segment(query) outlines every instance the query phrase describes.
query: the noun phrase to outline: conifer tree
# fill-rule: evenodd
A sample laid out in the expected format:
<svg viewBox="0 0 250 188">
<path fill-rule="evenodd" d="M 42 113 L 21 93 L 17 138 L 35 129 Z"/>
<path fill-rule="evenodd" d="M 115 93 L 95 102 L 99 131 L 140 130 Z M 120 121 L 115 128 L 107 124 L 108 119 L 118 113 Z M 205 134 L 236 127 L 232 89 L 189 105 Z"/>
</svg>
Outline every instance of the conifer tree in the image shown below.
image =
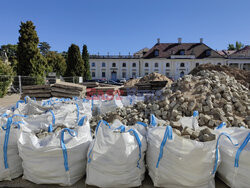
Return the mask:
<svg viewBox="0 0 250 188">
<path fill-rule="evenodd" d="M 73 44 L 69 47 L 68 52 L 67 61 L 67 65 L 66 76 L 84 76 L 84 64 L 81 56 L 79 47 L 77 45 Z"/>
<path fill-rule="evenodd" d="M 39 40 L 35 27 L 32 21 L 28 21 L 26 22 L 21 22 L 19 33 L 20 33 L 18 45 L 17 50 L 17 57 L 18 61 L 17 70 L 18 75 L 27 76 L 31 76 L 35 78 L 35 83 L 38 84 L 43 83 L 45 74 L 45 72 L 47 65 L 46 59 L 42 56 L 38 48 Z"/>
<path fill-rule="evenodd" d="M 84 67 L 85 67 L 83 79 L 86 81 L 86 80 L 90 80 L 91 78 L 90 70 L 89 59 L 89 54 L 88 52 L 86 44 L 85 46 L 84 44 L 82 54 L 82 58 L 84 62 Z"/>
</svg>

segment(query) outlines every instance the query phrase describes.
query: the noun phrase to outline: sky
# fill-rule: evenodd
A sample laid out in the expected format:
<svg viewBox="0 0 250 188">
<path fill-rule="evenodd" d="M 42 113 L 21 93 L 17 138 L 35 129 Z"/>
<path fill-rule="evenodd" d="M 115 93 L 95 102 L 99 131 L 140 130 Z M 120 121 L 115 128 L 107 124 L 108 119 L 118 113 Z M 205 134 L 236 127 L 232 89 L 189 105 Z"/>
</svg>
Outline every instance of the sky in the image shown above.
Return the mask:
<svg viewBox="0 0 250 188">
<path fill-rule="evenodd" d="M 69 46 L 73 43 L 79 45 L 81 49 L 84 43 L 87 45 L 90 54 L 108 54 L 112 55 L 133 53 L 145 47 L 151 48 L 159 38 L 162 43 L 177 42 L 177 38 L 181 37 L 183 42 L 199 42 L 199 38 L 204 38 L 204 43 L 216 50 L 226 49 L 229 43 L 235 43 L 235 41 L 240 41 L 244 44 L 250 44 L 250 26 L 249 21 L 250 15 L 249 10 L 250 4 L 250 0 L 147 0 L 45 0 L 41 1 L 35 0 L 0 0 L 0 45 L 7 44 L 16 44 L 18 41 L 20 23 L 29 20 L 33 21 L 40 40 L 40 42 L 48 42 L 53 50 L 60 52 L 67 51 Z"/>
</svg>

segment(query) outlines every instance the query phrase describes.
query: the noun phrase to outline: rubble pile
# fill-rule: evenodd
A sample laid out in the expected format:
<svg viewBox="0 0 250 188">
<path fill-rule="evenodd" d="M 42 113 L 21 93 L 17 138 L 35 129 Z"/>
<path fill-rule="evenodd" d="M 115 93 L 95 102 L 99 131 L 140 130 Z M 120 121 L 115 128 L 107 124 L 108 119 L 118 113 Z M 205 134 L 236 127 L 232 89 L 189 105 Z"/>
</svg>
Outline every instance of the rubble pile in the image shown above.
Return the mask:
<svg viewBox="0 0 250 188">
<path fill-rule="evenodd" d="M 220 71 L 223 72 L 227 73 L 229 76 L 233 76 L 238 82 L 244 85 L 249 88 L 250 88 L 250 71 L 244 70 L 223 65 L 222 65 L 204 64 L 202 65 L 200 65 L 192 70 L 190 73 L 190 74 L 195 75 L 199 72 L 203 70 L 210 70 L 210 71 L 214 70 L 220 72 Z"/>
<path fill-rule="evenodd" d="M 171 80 L 167 77 L 166 76 L 159 73 L 153 72 L 154 73 L 150 73 L 150 74 L 143 77 L 139 79 L 140 78 L 128 80 L 124 85 L 125 86 L 134 86 L 138 84 L 142 84 L 149 83 L 153 81 L 167 81 L 168 84 L 171 84 L 172 82 L 172 80 Z"/>
<path fill-rule="evenodd" d="M 135 122 L 140 121 L 149 124 L 150 114 L 154 114 L 159 119 L 164 120 L 166 125 L 169 124 L 174 128 L 177 133 L 191 139 L 208 140 L 213 138 L 213 135 L 208 132 L 207 130 L 198 132 L 191 131 L 188 129 L 183 129 L 179 121 L 183 116 L 192 116 L 193 111 L 197 110 L 199 113 L 199 117 L 198 122 L 200 127 L 205 126 L 212 129 L 218 126 L 221 122 L 225 122 L 228 127 L 241 127 L 250 128 L 250 93 L 248 88 L 238 82 L 235 78 L 230 76 L 223 72 L 203 70 L 197 73 L 196 76 L 191 75 L 187 75 L 177 81 L 172 87 L 168 86 L 162 90 L 157 92 L 155 96 L 147 99 L 143 102 L 138 102 L 133 106 L 117 109 L 102 116 L 96 116 L 92 118 L 91 125 L 92 129 L 96 125 L 101 118 L 111 123 L 114 119 L 118 119 L 125 125 L 133 125 Z"/>
</svg>

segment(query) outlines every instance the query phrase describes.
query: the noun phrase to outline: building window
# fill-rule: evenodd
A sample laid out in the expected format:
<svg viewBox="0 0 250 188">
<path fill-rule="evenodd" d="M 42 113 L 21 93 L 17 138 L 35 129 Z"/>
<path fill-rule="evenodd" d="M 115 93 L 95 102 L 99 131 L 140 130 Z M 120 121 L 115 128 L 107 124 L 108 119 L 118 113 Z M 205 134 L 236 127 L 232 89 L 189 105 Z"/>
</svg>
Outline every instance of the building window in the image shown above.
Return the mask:
<svg viewBox="0 0 250 188">
<path fill-rule="evenodd" d="M 155 67 L 158 67 L 158 63 L 155 63 Z"/>
<path fill-rule="evenodd" d="M 199 63 L 196 63 L 196 67 L 200 66 L 199 65 Z"/>
<path fill-rule="evenodd" d="M 126 63 L 124 63 L 123 62 L 122 67 L 126 67 Z"/>
<path fill-rule="evenodd" d="M 185 51 L 184 50 L 180 50 L 180 55 L 185 55 Z"/>
<path fill-rule="evenodd" d="M 149 66 L 148 63 L 145 63 L 145 67 L 148 67 Z"/>
<path fill-rule="evenodd" d="M 106 66 L 105 62 L 102 62 L 102 67 L 106 67 Z"/>
<path fill-rule="evenodd" d="M 168 63 L 166 63 L 166 67 L 170 67 L 170 64 Z"/>
<path fill-rule="evenodd" d="M 169 77 L 170 73 L 169 75 L 169 72 L 166 72 L 166 76 Z"/>
<path fill-rule="evenodd" d="M 133 62 L 132 67 L 136 67 L 136 63 L 134 63 Z"/>
<path fill-rule="evenodd" d="M 136 72 L 132 72 L 132 77 L 135 78 L 136 78 Z"/>
<path fill-rule="evenodd" d="M 95 72 L 92 72 L 92 77 L 95 77 Z"/>
<path fill-rule="evenodd" d="M 181 62 L 180 67 L 185 67 L 185 65 L 186 64 L 182 63 Z"/>
<path fill-rule="evenodd" d="M 106 76 L 105 72 L 102 72 L 102 77 L 106 77 Z"/>
<path fill-rule="evenodd" d="M 159 56 L 159 50 L 155 50 L 154 52 L 154 56 L 157 56 L 155 57 Z"/>
<path fill-rule="evenodd" d="M 92 62 L 92 67 L 95 67 L 95 62 Z"/>
<path fill-rule="evenodd" d="M 112 67 L 116 67 L 116 63 L 112 63 Z"/>
<path fill-rule="evenodd" d="M 145 72 L 145 75 L 148 75 L 148 72 Z"/>
<path fill-rule="evenodd" d="M 122 72 L 122 78 L 126 78 L 126 72 Z"/>
<path fill-rule="evenodd" d="M 219 65 L 221 65 L 221 63 L 216 64 Z"/>
<path fill-rule="evenodd" d="M 185 73 L 183 71 L 181 72 L 180 73 L 180 77 L 183 77 Z"/>
<path fill-rule="evenodd" d="M 211 50 L 206 50 L 206 56 L 210 56 L 211 54 Z"/>
</svg>

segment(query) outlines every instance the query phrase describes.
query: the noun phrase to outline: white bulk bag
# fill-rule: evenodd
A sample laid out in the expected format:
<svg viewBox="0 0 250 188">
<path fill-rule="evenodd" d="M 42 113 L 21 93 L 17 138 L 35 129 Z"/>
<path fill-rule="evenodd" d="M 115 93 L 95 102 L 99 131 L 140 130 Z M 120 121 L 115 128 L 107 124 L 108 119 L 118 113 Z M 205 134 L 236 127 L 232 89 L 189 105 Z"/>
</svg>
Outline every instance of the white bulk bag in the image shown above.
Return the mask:
<svg viewBox="0 0 250 188">
<path fill-rule="evenodd" d="M 20 125 L 23 123 L 22 120 L 23 116 L 18 115 L 14 115 L 10 117 L 1 117 L 0 120 L 0 126 L 1 124 L 0 131 L 0 181 L 5 180 L 11 180 L 18 177 L 22 175 L 23 169 L 22 171 L 22 166 L 21 159 L 18 154 L 17 140 L 19 136 L 20 132 L 19 127 L 20 129 Z"/>
<path fill-rule="evenodd" d="M 220 142 L 221 163 L 218 169 L 218 174 L 219 178 L 223 180 L 227 185 L 233 188 L 248 188 L 250 184 L 250 177 L 249 179 L 250 171 L 250 146 L 249 142 L 250 138 L 250 129 L 238 128 L 234 127 L 236 128 L 224 128 L 216 131 L 228 133 L 232 138 L 233 144 L 227 139 L 223 138 Z M 233 145 L 235 144 L 239 144 L 237 146 Z"/>
<path fill-rule="evenodd" d="M 118 108 L 123 108 L 123 105 L 121 100 L 119 96 L 117 95 L 113 96 L 110 97 L 112 98 L 108 98 L 107 100 L 102 100 L 102 97 L 101 99 L 100 104 L 98 108 L 98 111 L 101 115 L 106 113 L 109 112 L 115 111 Z"/>
<path fill-rule="evenodd" d="M 96 127 L 95 138 L 92 142 L 90 146 L 88 156 L 87 173 L 86 184 L 101 187 L 133 187 L 140 186 L 144 178 L 145 169 L 144 160 L 144 154 L 146 150 L 147 145 L 145 137 L 141 135 L 139 131 L 134 128 L 130 128 L 125 126 L 115 127 L 111 126 L 105 121 L 101 120 Z"/>
<path fill-rule="evenodd" d="M 150 176 L 154 183 L 154 186 L 160 187 L 177 188 L 175 187 L 198 188 L 210 188 L 215 187 L 214 178 L 215 171 L 220 158 L 218 149 L 216 146 L 216 140 L 208 142 L 198 142 L 194 140 L 190 140 L 179 136 L 173 132 L 171 126 L 160 126 L 158 127 L 154 127 L 149 129 L 148 134 L 148 146 L 146 158 Z"/>
<path fill-rule="evenodd" d="M 124 107 L 125 106 L 132 106 L 138 102 L 146 100 L 145 99 L 145 97 L 143 96 L 127 95 L 129 96 L 119 96 L 121 101 Z"/>
<path fill-rule="evenodd" d="M 18 147 L 20 155 L 23 161 L 22 165 L 24 170 L 23 178 L 38 184 L 52 184 L 71 185 L 75 183 L 83 177 L 85 173 L 86 164 L 87 160 L 87 151 L 90 143 L 92 139 L 90 129 L 88 118 L 82 118 L 79 122 L 79 126 L 74 129 L 65 128 L 60 131 L 61 132 L 50 134 L 46 138 L 40 139 L 30 130 L 26 127 L 23 127 L 20 137 L 18 141 Z"/>
</svg>

